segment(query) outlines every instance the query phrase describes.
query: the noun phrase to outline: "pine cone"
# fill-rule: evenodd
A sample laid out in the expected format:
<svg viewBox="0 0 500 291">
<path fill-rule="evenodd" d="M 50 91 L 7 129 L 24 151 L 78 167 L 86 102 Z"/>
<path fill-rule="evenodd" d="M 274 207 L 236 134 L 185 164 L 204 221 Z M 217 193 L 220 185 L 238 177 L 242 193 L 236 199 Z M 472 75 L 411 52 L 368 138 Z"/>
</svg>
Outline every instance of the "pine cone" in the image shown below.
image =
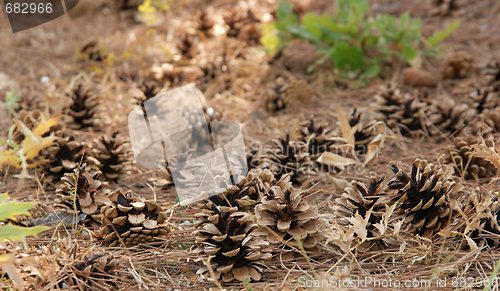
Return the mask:
<svg viewBox="0 0 500 291">
<path fill-rule="evenodd" d="M 17 216 L 13 219 L 6 221 L 13 224 L 22 226 L 29 227 L 33 226 L 33 220 L 47 217 L 52 211 L 49 206 L 46 205 L 37 201 L 35 205 L 30 209 L 28 211 L 30 215 L 29 216 L 23 215 L 19 215 Z M 25 202 L 34 202 L 32 201 L 28 201 L 28 200 Z"/>
<path fill-rule="evenodd" d="M 144 103 L 146 101 L 156 96 L 160 92 L 161 88 L 161 87 L 157 81 L 153 79 L 146 79 L 148 80 L 144 80 L 138 85 L 141 94 L 136 96 L 134 96 L 135 102 L 136 105 L 140 105 Z"/>
<path fill-rule="evenodd" d="M 432 2 L 431 15 L 448 16 L 452 14 L 452 13 L 458 9 L 458 4 L 457 6 L 456 0 L 435 0 Z"/>
<path fill-rule="evenodd" d="M 485 80 L 487 84 L 487 85 L 491 86 L 493 91 L 500 91 L 500 63 L 499 61 L 495 61 L 487 65 L 484 71 Z"/>
<path fill-rule="evenodd" d="M 340 225 L 351 226 L 353 225 L 348 219 L 354 217 L 357 212 L 364 220 L 369 213 L 368 223 L 366 227 L 368 234 L 367 238 L 376 238 L 381 235 L 379 230 L 373 225 L 380 222 L 386 210 L 385 205 L 387 201 L 387 187 L 383 177 L 371 176 L 368 184 L 356 181 L 352 181 L 350 186 L 346 187 L 341 196 L 335 199 L 335 203 L 333 209 L 336 218 Z M 378 247 L 382 249 L 385 245 L 385 241 L 377 239 L 375 241 Z"/>
<path fill-rule="evenodd" d="M 442 65 L 441 71 L 441 75 L 443 79 L 461 79 L 467 77 L 474 69 L 474 62 L 473 58 L 469 55 L 463 52 L 456 52 L 446 57 Z"/>
<path fill-rule="evenodd" d="M 247 176 L 239 179 L 236 185 L 230 185 L 227 183 L 227 179 L 219 177 L 215 178 L 221 188 L 220 192 L 208 199 L 208 203 L 201 208 L 211 209 L 213 204 L 219 207 L 238 207 L 239 210 L 246 211 L 253 211 L 254 206 L 260 202 L 262 195 L 263 195 L 269 192 L 272 183 L 274 179 L 274 175 L 269 170 L 265 169 L 265 170 L 256 169 L 248 172 Z"/>
<path fill-rule="evenodd" d="M 107 59 L 107 54 L 97 41 L 89 41 L 80 51 L 81 59 L 91 61 L 98 62 L 102 62 Z"/>
<path fill-rule="evenodd" d="M 491 139 L 500 133 L 500 108 L 493 109 L 495 110 L 486 111 L 481 114 L 472 122 L 465 128 L 462 134 L 465 135 L 481 136 L 485 139 Z"/>
<path fill-rule="evenodd" d="M 468 216 L 468 221 L 465 234 L 472 238 L 478 244 L 479 248 L 485 245 L 491 248 L 495 248 L 500 246 L 500 201 L 498 195 L 495 193 L 490 192 L 479 189 L 469 194 L 469 200 L 462 211 Z"/>
<path fill-rule="evenodd" d="M 105 255 L 104 250 L 85 247 L 85 253 L 79 246 L 77 241 L 71 241 L 68 239 L 60 239 L 53 242 L 49 246 L 45 245 L 38 250 L 36 256 L 33 256 L 33 261 L 38 271 L 35 275 L 38 282 L 37 286 L 41 285 L 48 290 L 58 289 L 99 290 L 114 290 L 117 288 L 116 283 L 118 268 L 118 262 L 110 255 Z M 56 280 L 49 280 L 55 276 Z"/>
<path fill-rule="evenodd" d="M 420 96 L 412 96 L 408 93 L 404 94 L 393 84 L 389 84 L 389 85 L 382 87 L 375 97 L 375 107 L 380 116 L 380 120 L 384 121 L 388 127 L 399 130 L 402 135 L 409 137 L 420 135 L 426 131 L 426 112 L 429 106 L 427 102 L 424 102 Z"/>
<path fill-rule="evenodd" d="M 209 256 L 213 256 L 210 263 L 216 279 L 222 278 L 223 282 L 230 282 L 235 279 L 241 282 L 249 280 L 258 281 L 261 279 L 261 273 L 267 268 L 262 262 L 272 257 L 269 242 L 253 234 L 257 226 L 253 221 L 250 214 L 243 212 L 238 212 L 236 208 L 232 208 L 222 209 L 213 205 L 212 209 L 196 215 L 200 219 L 196 224 L 199 228 L 194 234 L 198 248 L 194 252 L 202 257 L 197 260 L 207 260 Z M 208 267 L 202 267 L 196 273 L 205 278 L 210 278 Z"/>
<path fill-rule="evenodd" d="M 500 107 L 500 97 L 498 93 L 493 91 L 490 88 L 480 89 L 479 88 L 472 93 L 471 92 L 470 98 L 472 102 L 472 108 L 479 114 L 484 112 L 493 110 L 498 107 Z"/>
<path fill-rule="evenodd" d="M 286 80 L 280 77 L 276 80 L 271 88 L 267 88 L 266 93 L 266 110 L 270 112 L 276 112 L 280 111 L 284 109 L 288 106 L 288 100 L 286 92 L 287 88 Z"/>
<path fill-rule="evenodd" d="M 122 242 L 126 246 L 131 246 L 143 243 L 148 243 L 168 233 L 168 228 L 165 223 L 166 219 L 161 207 L 154 201 L 144 201 L 132 197 L 130 193 L 126 193 L 120 190 L 118 190 L 109 196 L 113 205 L 103 207 L 102 212 L 103 213 L 102 222 L 103 226 L 99 233 L 101 238 L 114 247 L 122 245 Z"/>
<path fill-rule="evenodd" d="M 127 170 L 128 162 L 128 157 L 127 142 L 122 137 L 118 136 L 118 130 L 110 136 L 103 136 L 99 139 L 94 141 L 92 152 L 93 154 L 92 159 L 101 172 L 102 172 L 108 181 L 117 181 L 120 175 Z"/>
<path fill-rule="evenodd" d="M 62 184 L 56 191 L 56 202 L 55 207 L 75 216 L 82 214 L 83 222 L 100 222 L 102 216 L 100 210 L 104 204 L 109 203 L 106 194 L 106 189 L 107 183 L 98 180 L 101 174 L 101 171 L 89 172 L 86 168 L 86 164 L 83 165 L 75 169 L 73 173 L 66 173 L 61 180 Z"/>
<path fill-rule="evenodd" d="M 269 242 L 274 243 L 280 243 L 285 242 L 290 245 L 297 246 L 295 239 L 301 240 L 304 249 L 308 250 L 314 249 L 321 238 L 320 230 L 321 226 L 317 209 L 304 200 L 305 191 L 293 187 L 290 181 L 290 176 L 284 176 L 275 186 L 271 187 L 271 191 L 263 197 L 262 202 L 255 207 L 255 214 L 258 225 L 261 226 L 261 232 L 266 235 Z"/>
<path fill-rule="evenodd" d="M 84 157 L 86 148 L 84 143 L 75 141 L 75 138 L 66 131 L 58 131 L 56 134 L 56 140 L 49 148 L 45 149 L 42 153 L 46 161 L 43 166 L 46 176 L 48 176 L 54 181 L 58 181 L 63 177 L 65 173 L 70 173 L 75 170 Z"/>
<path fill-rule="evenodd" d="M 95 95 L 82 84 L 77 82 L 73 87 L 68 95 L 71 99 L 71 103 L 67 110 L 67 114 L 69 118 L 69 122 L 68 126 L 72 129 L 78 130 L 93 127 L 96 123 L 97 112 L 98 102 L 98 97 L 99 96 Z"/>
<path fill-rule="evenodd" d="M 472 110 L 471 110 L 467 104 L 458 104 L 451 98 L 442 96 L 442 97 L 433 101 L 427 113 L 429 124 L 427 130 L 430 135 L 436 135 L 440 132 L 451 134 L 456 134 L 465 128 L 473 119 L 476 113 Z"/>
<path fill-rule="evenodd" d="M 396 191 L 396 197 L 399 197 L 398 203 L 400 203 L 400 212 L 405 218 L 404 222 L 407 230 L 418 235 L 430 237 L 436 233 L 447 223 L 452 210 L 448 203 L 450 194 L 452 194 L 454 183 L 451 177 L 453 172 L 450 167 L 440 168 L 435 165 L 424 160 L 416 159 L 413 164 L 410 176 L 401 167 L 401 165 L 393 165 L 392 168 L 395 176 L 389 183 L 389 188 Z"/>
<path fill-rule="evenodd" d="M 355 146 L 355 152 L 359 154 L 366 154 L 368 150 L 368 146 L 374 139 L 379 133 L 377 130 L 377 122 L 374 120 L 363 120 L 363 116 L 361 112 L 357 112 L 357 107 L 352 112 L 350 116 L 348 121 L 351 128 L 355 128 L 354 134 Z"/>
<path fill-rule="evenodd" d="M 246 42 L 249 45 L 254 45 L 259 43 L 261 35 L 260 30 L 258 25 L 260 21 L 257 19 L 251 10 L 238 7 L 237 8 L 230 10 L 225 11 L 223 18 L 224 21 L 227 26 L 227 33 L 226 33 L 228 37 L 234 37 Z"/>
<path fill-rule="evenodd" d="M 285 138 L 281 138 L 273 140 L 272 145 L 266 148 L 262 158 L 263 161 L 259 167 L 270 169 L 276 179 L 280 179 L 285 175 L 290 173 L 292 182 L 296 184 L 301 184 L 313 175 L 317 174 L 318 170 L 317 166 L 310 158 L 306 144 L 300 141 L 294 141 L 290 140 L 290 136 L 287 134 Z"/>
<path fill-rule="evenodd" d="M 468 136 L 455 138 L 453 142 L 453 146 L 445 157 L 443 162 L 455 168 L 455 174 L 467 180 L 476 180 L 494 177 L 496 174 L 496 167 L 489 161 L 481 157 L 475 156 L 471 146 L 481 144 L 485 141 L 479 136 L 466 135 Z"/>
<path fill-rule="evenodd" d="M 326 122 L 318 122 L 314 120 L 310 120 L 305 122 L 300 125 L 299 136 L 299 140 L 306 144 L 309 153 L 312 160 L 317 159 L 323 152 L 327 151 L 331 151 L 335 141 L 333 140 L 334 134 Z"/>
</svg>

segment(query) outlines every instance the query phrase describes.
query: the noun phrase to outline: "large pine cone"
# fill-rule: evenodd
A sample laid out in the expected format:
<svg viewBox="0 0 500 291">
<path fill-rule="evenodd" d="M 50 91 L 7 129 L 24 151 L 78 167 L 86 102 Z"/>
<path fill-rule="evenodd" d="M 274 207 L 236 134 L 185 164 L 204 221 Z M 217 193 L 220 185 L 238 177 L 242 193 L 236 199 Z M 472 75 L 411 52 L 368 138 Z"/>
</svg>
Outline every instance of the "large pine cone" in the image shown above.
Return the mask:
<svg viewBox="0 0 500 291">
<path fill-rule="evenodd" d="M 268 170 L 255 169 L 248 172 L 247 176 L 237 180 L 238 181 L 236 185 L 227 184 L 227 179 L 217 177 L 215 178 L 219 185 L 221 190 L 215 195 L 209 198 L 207 204 L 203 207 L 206 208 L 211 209 L 213 204 L 220 207 L 237 207 L 241 210 L 246 210 L 253 211 L 255 205 L 261 201 L 262 196 L 268 193 L 274 180 L 274 175 Z"/>
<path fill-rule="evenodd" d="M 346 187 L 341 196 L 335 199 L 335 203 L 333 209 L 336 219 L 340 225 L 353 226 L 349 219 L 355 217 L 357 212 L 363 219 L 368 221 L 366 227 L 368 235 L 367 238 L 376 238 L 381 235 L 379 230 L 373 225 L 380 222 L 386 210 L 386 203 L 388 203 L 387 185 L 386 184 L 383 177 L 371 176 L 368 184 L 356 181 L 352 181 L 350 186 Z M 385 247 L 385 241 L 377 239 L 374 240 L 379 248 Z M 367 218 L 368 213 L 370 215 L 368 219 Z"/>
<path fill-rule="evenodd" d="M 496 108 L 500 107 L 500 97 L 498 92 L 494 92 L 489 87 L 484 89 L 478 89 L 471 93 L 469 98 L 471 102 L 472 107 L 476 112 L 480 114 L 486 111 L 490 111 Z"/>
<path fill-rule="evenodd" d="M 427 132 L 426 112 L 429 106 L 427 102 L 424 102 L 420 96 L 413 96 L 407 93 L 403 94 L 397 86 L 393 84 L 388 84 L 387 86 L 383 86 L 379 92 L 375 96 L 375 109 L 380 115 L 378 118 L 386 123 L 388 127 L 395 129 L 400 131 L 402 135 L 410 137 L 420 135 Z"/>
<path fill-rule="evenodd" d="M 301 184 L 314 175 L 317 174 L 318 170 L 316 163 L 311 159 L 307 149 L 307 145 L 303 142 L 290 140 L 290 136 L 288 134 L 283 138 L 279 138 L 272 141 L 272 145 L 266 148 L 262 158 L 262 162 L 259 168 L 268 168 L 278 180 L 285 175 L 291 174 L 291 181 L 296 184 Z"/>
<path fill-rule="evenodd" d="M 410 176 L 402 169 L 401 165 L 393 165 L 392 168 L 395 176 L 389 183 L 389 188 L 396 191 L 395 195 L 399 198 L 398 203 L 400 203 L 400 212 L 405 218 L 404 223 L 408 231 L 423 236 L 431 236 L 439 231 L 447 222 L 452 211 L 449 204 L 449 200 L 455 184 L 451 177 L 453 173 L 452 169 L 448 167 L 441 168 L 424 160 L 416 159 L 412 167 Z"/>
<path fill-rule="evenodd" d="M 261 204 L 257 205 L 255 209 L 255 214 L 262 233 L 266 235 L 268 241 L 272 243 L 285 243 L 293 246 L 297 246 L 296 239 L 300 240 L 303 246 L 306 250 L 315 248 L 318 242 L 321 238 L 320 230 L 321 226 L 317 209 L 306 201 L 303 196 L 307 193 L 299 189 L 294 188 L 290 180 L 290 176 L 286 175 L 275 186 L 271 187 L 271 191 L 263 197 Z"/>
<path fill-rule="evenodd" d="M 98 180 L 101 174 L 101 171 L 89 172 L 86 167 L 86 164 L 83 165 L 75 169 L 73 173 L 66 173 L 61 180 L 62 184 L 56 191 L 56 209 L 61 209 L 67 213 L 77 216 L 81 214 L 84 222 L 91 221 L 100 222 L 102 216 L 100 211 L 102 206 L 108 202 L 106 187 L 107 183 Z"/>
<path fill-rule="evenodd" d="M 43 151 L 42 154 L 46 162 L 42 165 L 46 175 L 54 181 L 58 181 L 63 177 L 65 173 L 72 173 L 77 167 L 84 157 L 86 149 L 84 143 L 76 141 L 74 137 L 66 131 L 58 131 L 56 134 L 56 140 L 51 146 Z"/>
<path fill-rule="evenodd" d="M 116 181 L 122 173 L 126 171 L 129 164 L 127 145 L 127 143 L 123 138 L 118 136 L 118 132 L 114 132 L 111 136 L 103 136 L 99 139 L 94 141 L 92 151 L 93 154 L 92 159 L 96 165 L 104 175 L 108 181 Z"/>
<path fill-rule="evenodd" d="M 468 195 L 468 200 L 463 210 L 468 219 L 468 221 L 465 234 L 472 238 L 480 247 L 485 245 L 491 248 L 498 247 L 500 246 L 500 201 L 498 195 L 493 192 L 489 192 L 482 189 L 477 189 Z"/>
<path fill-rule="evenodd" d="M 252 216 L 244 212 L 238 212 L 236 207 L 230 208 L 222 209 L 214 205 L 212 209 L 196 214 L 199 219 L 196 224 L 199 228 L 194 234 L 196 238 L 196 242 L 198 246 L 194 253 L 201 255 L 200 260 L 207 260 L 209 256 L 213 256 L 210 262 L 212 268 L 216 279 L 222 278 L 223 282 L 230 282 L 235 279 L 241 282 L 248 280 L 257 281 L 261 280 L 261 273 L 267 268 L 262 262 L 272 257 L 269 242 L 260 237 L 253 234 L 257 226 L 252 220 Z M 206 278 L 210 278 L 210 274 L 207 267 L 202 267 L 196 273 Z"/>
<path fill-rule="evenodd" d="M 311 120 L 304 122 L 300 125 L 299 136 L 299 140 L 306 144 L 308 152 L 309 152 L 311 159 L 317 159 L 323 152 L 328 151 L 332 151 L 332 147 L 335 142 L 333 138 L 334 136 L 333 130 L 330 128 L 326 122 L 322 122 L 316 121 L 311 119 Z"/>
<path fill-rule="evenodd" d="M 453 146 L 445 157 L 443 162 L 454 167 L 455 173 L 464 179 L 469 180 L 475 180 L 494 177 L 496 174 L 496 167 L 489 161 L 474 154 L 472 146 L 475 145 L 479 145 L 485 142 L 481 137 L 477 136 L 467 135 L 467 136 L 455 138 L 453 142 Z M 487 142 L 491 145 L 491 140 Z"/>
<path fill-rule="evenodd" d="M 476 113 L 465 104 L 457 104 L 452 98 L 443 96 L 442 97 L 433 101 L 427 114 L 429 121 L 429 125 L 427 129 L 430 135 L 436 135 L 440 132 L 448 134 L 455 134 L 459 132 L 471 122 Z"/>
<path fill-rule="evenodd" d="M 68 126 L 72 129 L 78 130 L 93 127 L 96 123 L 97 111 L 99 103 L 98 100 L 98 96 L 96 95 L 88 89 L 84 87 L 85 85 L 81 83 L 76 83 L 68 94 L 71 99 L 71 102 L 67 110 L 67 114 L 69 118 Z"/>
<path fill-rule="evenodd" d="M 102 238 L 113 247 L 122 245 L 122 242 L 126 246 L 131 246 L 143 243 L 148 243 L 153 241 L 159 237 L 168 233 L 168 228 L 165 223 L 166 219 L 161 207 L 154 201 L 144 201 L 132 197 L 130 193 L 125 193 L 120 190 L 118 190 L 109 196 L 113 204 L 102 208 L 102 221 L 103 227 L 99 233 Z"/>
</svg>

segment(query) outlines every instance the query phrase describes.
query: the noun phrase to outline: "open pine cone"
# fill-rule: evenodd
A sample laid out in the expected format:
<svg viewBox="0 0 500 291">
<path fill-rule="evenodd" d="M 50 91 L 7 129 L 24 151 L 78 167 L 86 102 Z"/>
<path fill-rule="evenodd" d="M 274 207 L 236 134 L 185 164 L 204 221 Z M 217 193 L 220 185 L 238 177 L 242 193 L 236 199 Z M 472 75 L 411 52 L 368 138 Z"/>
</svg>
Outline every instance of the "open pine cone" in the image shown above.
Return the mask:
<svg viewBox="0 0 500 291">
<path fill-rule="evenodd" d="M 483 189 L 476 189 L 466 196 L 468 200 L 463 210 L 464 214 L 467 216 L 468 222 L 465 230 L 467 235 L 474 240 L 479 247 L 481 247 L 485 245 L 491 248 L 500 247 L 500 201 L 497 193 L 486 191 Z"/>
<path fill-rule="evenodd" d="M 194 252 L 200 256 L 199 260 L 207 260 L 209 256 L 213 256 L 210 263 L 216 279 L 222 278 L 223 282 L 230 282 L 235 279 L 241 282 L 249 280 L 258 281 L 261 279 L 261 274 L 267 267 L 262 263 L 272 256 L 269 243 L 261 237 L 254 235 L 257 226 L 252 220 L 253 217 L 249 214 L 244 212 L 239 212 L 236 207 L 222 209 L 214 205 L 211 209 L 197 214 L 198 220 L 196 224 L 200 230 L 195 231 L 194 234 L 198 248 Z M 205 278 L 210 278 L 210 273 L 207 267 L 202 267 L 196 273 Z"/>
<path fill-rule="evenodd" d="M 373 141 L 378 134 L 380 134 L 379 129 L 379 125 L 383 126 L 385 130 L 385 126 L 381 123 L 374 120 L 364 120 L 362 113 L 357 111 L 357 108 L 355 108 L 349 117 L 349 124 L 351 128 L 355 128 L 354 134 L 355 148 L 355 152 L 361 154 L 367 154 L 369 144 Z"/>
<path fill-rule="evenodd" d="M 389 188 L 396 191 L 395 197 L 399 198 L 398 203 L 400 203 L 400 214 L 404 216 L 404 224 L 407 230 L 418 235 L 430 237 L 439 231 L 448 221 L 452 210 L 449 204 L 449 200 L 455 184 L 451 177 L 453 172 L 451 168 L 446 166 L 441 168 L 424 160 L 416 159 L 412 167 L 410 175 L 403 170 L 400 164 L 391 166 L 395 176 L 388 184 Z"/>
<path fill-rule="evenodd" d="M 85 88 L 85 85 L 81 83 L 75 83 L 68 94 L 71 99 L 71 102 L 68 108 L 66 113 L 69 118 L 68 126 L 72 129 L 78 130 L 93 127 L 96 123 L 97 111 L 99 103 L 98 100 L 98 96 L 91 92 L 89 89 Z"/>
<path fill-rule="evenodd" d="M 404 94 L 393 83 L 383 87 L 375 96 L 375 108 L 380 116 L 376 118 L 383 121 L 387 124 L 389 128 L 400 130 L 401 134 L 408 137 L 420 135 L 426 131 L 426 112 L 429 106 L 428 103 L 423 101 L 419 95 L 413 96 L 408 93 Z"/>
<path fill-rule="evenodd" d="M 301 184 L 309 178 L 317 173 L 318 169 L 314 161 L 312 161 L 307 150 L 307 145 L 303 142 L 290 140 L 290 136 L 288 134 L 283 138 L 279 138 L 272 141 L 272 145 L 266 148 L 262 158 L 263 161 L 259 167 L 270 169 L 276 178 L 279 179 L 283 176 L 290 173 L 292 182 L 297 184 Z"/>
<path fill-rule="evenodd" d="M 110 136 L 103 136 L 99 139 L 95 140 L 92 146 L 92 156 L 91 158 L 106 178 L 109 181 L 116 181 L 122 173 L 126 171 L 129 163 L 127 146 L 128 146 L 127 142 L 120 136 L 119 137 L 117 131 Z"/>
<path fill-rule="evenodd" d="M 280 179 L 276 185 L 272 187 L 270 192 L 264 196 L 261 203 L 256 206 L 255 211 L 257 222 L 260 227 L 260 232 L 266 236 L 268 241 L 272 243 L 285 243 L 292 246 L 297 246 L 296 238 L 301 241 L 305 250 L 314 249 L 321 238 L 320 230 L 321 226 L 317 209 L 306 201 L 304 197 L 306 193 L 302 190 L 293 187 L 290 181 L 290 176 L 287 175 Z"/>
<path fill-rule="evenodd" d="M 434 100 L 433 101 L 427 113 L 429 123 L 427 130 L 430 135 L 437 135 L 438 132 L 449 134 L 455 134 L 459 132 L 471 122 L 475 115 L 474 110 L 470 109 L 468 105 L 464 104 L 458 104 L 450 97 L 440 96 L 442 97 Z"/>
<path fill-rule="evenodd" d="M 493 88 L 493 91 L 500 91 L 500 62 L 498 61 L 494 61 L 486 66 L 484 73 L 486 83 Z"/>
<path fill-rule="evenodd" d="M 473 150 L 472 145 L 479 145 L 485 142 L 480 136 L 466 135 L 466 136 L 454 138 L 453 146 L 444 158 L 444 163 L 448 164 L 454 167 L 456 176 L 457 174 L 464 179 L 469 180 L 473 179 L 476 180 L 494 177 L 496 174 L 496 167 L 489 161 L 482 157 L 475 155 Z M 491 145 L 491 141 L 487 142 Z"/>
<path fill-rule="evenodd" d="M 386 203 L 388 203 L 387 185 L 386 184 L 383 177 L 371 176 L 368 184 L 356 181 L 352 181 L 350 186 L 346 187 L 341 196 L 335 199 L 335 203 L 333 209 L 336 219 L 340 225 L 352 227 L 352 223 L 350 219 L 356 218 L 356 214 L 359 214 L 361 218 L 368 221 L 366 226 L 367 232 L 367 238 L 376 238 L 381 235 L 379 230 L 373 225 L 380 222 L 386 210 Z M 375 242 L 379 248 L 383 248 L 385 245 L 384 241 L 378 238 Z M 370 217 L 367 219 L 367 214 Z"/>
<path fill-rule="evenodd" d="M 448 16 L 458 9 L 458 4 L 457 6 L 456 0 L 433 0 L 432 3 L 431 14 L 435 15 L 444 16 Z"/>
<path fill-rule="evenodd" d="M 44 174 L 54 181 L 58 181 L 63 177 L 65 173 L 72 173 L 77 167 L 77 166 L 82 160 L 85 154 L 86 148 L 84 143 L 76 141 L 74 137 L 68 131 L 58 131 L 56 134 L 56 140 L 51 146 L 43 151 L 42 152 L 45 162 L 43 165 Z"/>
<path fill-rule="evenodd" d="M 101 174 L 101 171 L 92 172 L 88 171 L 85 164 L 84 164 L 74 170 L 74 173 L 66 173 L 61 180 L 62 184 L 56 191 L 57 196 L 55 205 L 56 209 L 61 209 L 65 212 L 77 216 L 82 215 L 82 220 L 85 222 L 91 221 L 100 222 L 102 216 L 100 210 L 103 205 L 110 202 L 106 196 L 106 189 L 107 183 L 98 180 Z"/>
<path fill-rule="evenodd" d="M 104 206 L 102 210 L 102 222 L 103 226 L 99 233 L 100 237 L 113 247 L 122 245 L 131 246 L 143 243 L 148 243 L 168 233 L 168 228 L 165 223 L 166 219 L 161 207 L 154 201 L 145 201 L 135 198 L 129 193 L 124 193 L 122 190 L 118 190 L 109 196 L 113 205 Z"/>
<path fill-rule="evenodd" d="M 463 52 L 457 52 L 445 57 L 443 62 L 441 70 L 441 74 L 442 78 L 447 79 L 461 79 L 467 77 L 474 69 L 474 61 L 472 57 L 468 54 Z M 452 2 L 455 0 L 445 0 L 444 1 Z"/>
<path fill-rule="evenodd" d="M 299 136 L 299 140 L 306 144 L 308 152 L 309 152 L 311 159 L 317 159 L 323 152 L 331 150 L 331 146 L 336 142 L 333 139 L 334 134 L 332 130 L 326 122 L 322 122 L 316 121 L 311 119 L 311 120 L 304 122 L 300 125 Z"/>
<path fill-rule="evenodd" d="M 263 195 L 269 192 L 272 183 L 274 179 L 274 176 L 270 170 L 255 169 L 248 172 L 246 176 L 240 178 L 235 186 L 227 183 L 227 179 L 218 177 L 215 178 L 221 189 L 217 194 L 209 198 L 206 204 L 203 208 L 211 209 L 213 204 L 220 207 L 238 207 L 239 210 L 246 210 L 253 211 L 255 205 L 259 203 Z"/>
<path fill-rule="evenodd" d="M 496 108 L 500 107 L 500 96 L 498 92 L 494 92 L 489 87 L 484 89 L 478 89 L 471 93 L 470 98 L 469 98 L 472 102 L 472 108 L 479 114 L 484 112 L 493 110 Z"/>
</svg>

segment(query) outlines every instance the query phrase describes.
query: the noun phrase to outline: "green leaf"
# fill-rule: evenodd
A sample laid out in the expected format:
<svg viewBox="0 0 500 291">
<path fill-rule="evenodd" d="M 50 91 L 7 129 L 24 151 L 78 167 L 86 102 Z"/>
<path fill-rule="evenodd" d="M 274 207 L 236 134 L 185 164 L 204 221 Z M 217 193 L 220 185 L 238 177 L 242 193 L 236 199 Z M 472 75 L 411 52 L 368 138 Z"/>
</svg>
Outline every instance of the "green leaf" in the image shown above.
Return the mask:
<svg viewBox="0 0 500 291">
<path fill-rule="evenodd" d="M 460 23 L 461 24 L 459 20 L 454 20 L 454 21 L 444 28 L 433 33 L 432 36 L 427 39 L 427 43 L 431 46 L 436 46 L 438 45 L 447 38 L 460 27 Z"/>
<path fill-rule="evenodd" d="M 8 112 L 12 115 L 15 115 L 16 110 L 20 107 L 20 102 L 22 98 L 15 90 L 11 90 L 7 92 L 4 99 L 5 99 L 5 103 L 7 107 Z"/>
<path fill-rule="evenodd" d="M 32 208 L 34 206 L 33 203 L 25 202 L 20 202 L 13 201 L 9 202 L 2 202 L 0 205 L 0 221 L 4 221 L 8 219 L 12 219 L 19 215 L 29 215 L 29 214 L 28 210 Z"/>
<path fill-rule="evenodd" d="M 375 77 L 379 75 L 381 69 L 379 63 L 375 61 L 373 61 L 365 70 L 363 74 L 363 77 L 366 79 L 370 79 Z"/>
<path fill-rule="evenodd" d="M 417 51 L 413 48 L 408 46 L 405 46 L 401 52 L 401 55 L 404 60 L 408 62 L 409 62 L 414 59 L 415 59 L 417 55 Z"/>
<path fill-rule="evenodd" d="M 48 227 L 43 226 L 27 227 L 23 227 L 10 224 L 0 226 L 0 241 L 16 241 L 23 242 L 27 236 L 34 236 L 48 229 Z"/>
<path fill-rule="evenodd" d="M 330 58 L 336 67 L 341 70 L 350 71 L 354 71 L 362 69 L 364 65 L 364 55 L 362 51 L 358 48 L 354 46 L 349 45 L 345 43 L 338 43 L 333 49 L 330 55 Z"/>
<path fill-rule="evenodd" d="M 261 32 L 261 38 L 260 40 L 262 44 L 266 50 L 269 54 L 274 55 L 279 49 L 282 45 L 282 42 L 278 34 L 279 32 L 274 23 L 267 23 L 262 25 Z"/>
</svg>

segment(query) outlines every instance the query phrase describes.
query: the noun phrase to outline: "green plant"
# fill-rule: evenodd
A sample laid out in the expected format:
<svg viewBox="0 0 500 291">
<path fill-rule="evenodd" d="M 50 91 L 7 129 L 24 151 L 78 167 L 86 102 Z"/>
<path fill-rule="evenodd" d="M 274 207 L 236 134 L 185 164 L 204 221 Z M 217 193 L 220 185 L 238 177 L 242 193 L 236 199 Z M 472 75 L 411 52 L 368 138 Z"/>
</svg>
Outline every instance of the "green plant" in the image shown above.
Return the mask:
<svg viewBox="0 0 500 291">
<path fill-rule="evenodd" d="M 0 224 L 0 243 L 7 241 L 16 242 L 25 242 L 26 236 L 34 236 L 48 229 L 44 226 L 26 227 L 18 226 L 10 224 Z M 31 214 L 27 211 L 32 208 L 35 204 L 27 202 L 18 202 L 10 199 L 7 193 L 0 194 L 0 222 L 4 221 L 15 220 L 15 217 L 19 215 L 25 215 L 29 216 Z M 11 279 L 16 283 L 19 289 L 23 289 L 23 281 L 15 266 L 13 255 L 5 254 L 7 255 L 0 255 L 0 270 L 8 274 Z"/>
<path fill-rule="evenodd" d="M 330 60 L 342 77 L 354 78 L 364 80 L 372 78 L 380 74 L 382 64 L 395 60 L 408 63 L 417 57 L 422 50 L 436 46 L 458 28 L 459 22 L 455 22 L 441 31 L 437 32 L 426 41 L 421 38 L 421 23 L 419 19 L 413 19 L 407 12 L 398 17 L 390 15 L 378 15 L 374 17 L 369 15 L 369 0 L 337 0 L 337 13 L 333 15 L 318 15 L 314 13 L 307 13 L 299 20 L 293 11 L 293 6 L 287 2 L 281 2 L 278 7 L 275 21 L 264 25 L 262 33 L 262 43 L 269 53 L 274 54 L 287 42 L 295 37 L 311 42 L 323 56 L 318 63 Z"/>
<path fill-rule="evenodd" d="M 170 10 L 171 0 L 144 0 L 144 2 L 137 8 L 143 18 L 146 25 L 151 26 L 158 22 L 159 18 L 158 13 L 164 11 L 162 12 Z"/>
<path fill-rule="evenodd" d="M 4 102 L 8 111 L 9 115 L 14 115 L 16 114 L 16 110 L 20 108 L 20 102 L 22 98 L 15 90 L 9 90 L 5 95 Z"/>
</svg>

